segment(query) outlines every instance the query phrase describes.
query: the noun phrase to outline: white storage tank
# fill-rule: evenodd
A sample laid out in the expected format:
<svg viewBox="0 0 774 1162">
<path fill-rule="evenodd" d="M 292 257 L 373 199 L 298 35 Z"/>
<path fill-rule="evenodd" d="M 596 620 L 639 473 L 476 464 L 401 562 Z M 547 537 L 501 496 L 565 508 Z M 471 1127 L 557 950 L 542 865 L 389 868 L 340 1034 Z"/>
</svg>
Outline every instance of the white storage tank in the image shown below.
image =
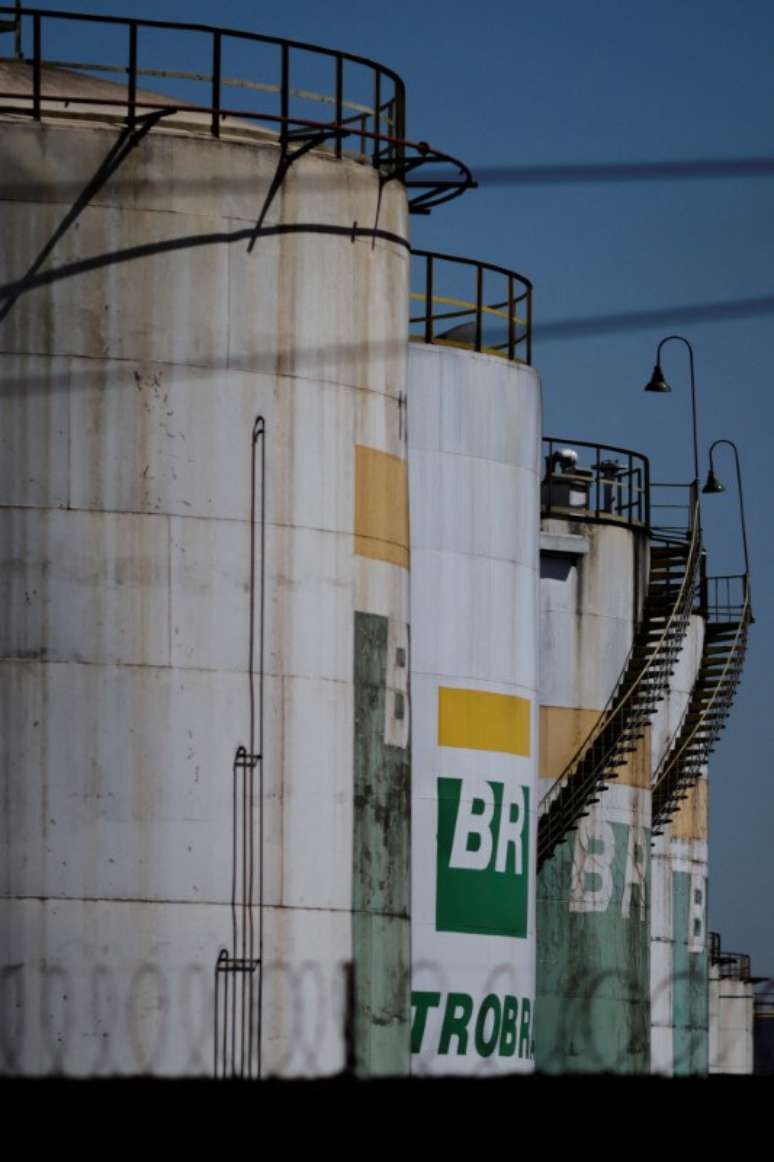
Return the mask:
<svg viewBox="0 0 774 1162">
<path fill-rule="evenodd" d="M 408 514 L 406 448 L 407 198 L 400 180 L 380 181 L 403 156 L 403 86 L 388 69 L 354 58 L 245 34 L 188 28 L 211 70 L 193 97 L 157 96 L 142 89 L 144 45 L 160 30 L 148 22 L 102 21 L 96 32 L 128 42 L 129 85 L 44 63 L 74 56 L 72 18 L 53 13 L 24 22 L 25 61 L 4 63 L 0 137 L 4 183 L 0 282 L 6 290 L 0 326 L 3 380 L 0 470 L 0 580 L 4 617 L 0 665 L 5 828 L 1 906 L 5 1071 L 25 1073 L 293 1074 L 406 1072 L 409 1062 Z M 308 122 L 336 120 L 358 128 L 358 137 L 311 133 Z M 250 89 L 230 88 L 227 49 L 235 49 Z M 310 69 L 329 86 L 316 101 L 299 89 Z M 166 26 L 164 68 L 174 69 L 177 28 Z"/>
<path fill-rule="evenodd" d="M 541 772 L 549 783 L 541 804 L 539 839 L 537 1064 L 546 1071 L 707 1073 L 707 819 L 706 762 L 730 707 L 741 670 L 750 615 L 747 577 L 706 579 L 696 485 L 650 485 L 646 459 L 625 450 L 547 440 L 543 498 L 541 646 Z M 724 594 L 732 580 L 736 585 L 734 601 Z"/>
<path fill-rule="evenodd" d="M 540 869 L 538 877 L 538 992 L 536 1022 L 536 1063 L 541 1072 L 644 1072 L 648 1062 L 649 1018 L 648 994 L 650 791 L 650 736 L 646 721 L 622 754 L 624 761 Z M 540 644 L 541 688 L 541 797 L 547 795 L 583 752 L 588 740 L 612 704 L 628 697 L 620 676 L 627 670 L 646 598 L 649 559 L 648 532 L 649 465 L 645 457 L 626 449 L 548 438 L 543 441 Z M 582 776 L 579 770 L 570 776 L 570 786 Z"/>
<path fill-rule="evenodd" d="M 751 977 L 749 955 L 723 950 L 719 933 L 711 933 L 711 952 L 709 974 L 709 1070 L 710 1074 L 747 1075 L 753 1074 L 754 1058 L 754 1015 L 755 1001 L 754 988 L 760 979 Z"/>
<path fill-rule="evenodd" d="M 533 1069 L 533 1018 L 535 987 L 535 859 L 538 715 L 537 639 L 540 380 L 529 362 L 531 286 L 517 275 L 486 264 L 415 251 L 412 272 L 412 344 L 409 355 L 408 411 L 412 572 L 412 1070 L 419 1074 L 523 1073 Z"/>
</svg>

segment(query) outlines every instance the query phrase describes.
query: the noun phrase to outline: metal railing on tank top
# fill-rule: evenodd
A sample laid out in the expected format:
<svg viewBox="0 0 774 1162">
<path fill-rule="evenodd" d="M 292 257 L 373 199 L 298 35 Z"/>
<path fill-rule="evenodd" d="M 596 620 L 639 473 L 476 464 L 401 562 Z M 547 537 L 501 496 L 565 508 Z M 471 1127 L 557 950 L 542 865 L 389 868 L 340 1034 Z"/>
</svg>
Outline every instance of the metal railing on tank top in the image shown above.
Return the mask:
<svg viewBox="0 0 774 1162">
<path fill-rule="evenodd" d="M 495 265 L 466 258 L 421 250 L 412 250 L 411 284 L 410 339 L 417 342 L 463 349 L 496 356 L 530 365 L 532 357 L 532 283 L 522 275 Z"/>
<path fill-rule="evenodd" d="M 132 129 L 139 120 L 161 110 L 179 123 L 182 115 L 198 129 L 218 138 L 227 132 L 261 131 L 276 138 L 284 152 L 307 145 L 375 167 L 383 181 L 401 180 L 408 189 L 410 211 L 422 214 L 476 185 L 468 168 L 460 161 L 422 142 L 407 141 L 405 84 L 394 71 L 368 58 L 318 46 L 245 31 L 207 25 L 2 5 L 0 9 L 0 33 L 13 37 L 13 56 L 2 59 L 25 65 L 23 90 L 0 91 L 0 112 L 42 117 L 112 116 Z M 73 60 L 72 44 L 99 45 L 98 61 Z M 154 93 L 139 88 L 140 80 L 153 79 Z M 78 81 L 85 77 L 91 82 L 91 96 Z"/>
</svg>

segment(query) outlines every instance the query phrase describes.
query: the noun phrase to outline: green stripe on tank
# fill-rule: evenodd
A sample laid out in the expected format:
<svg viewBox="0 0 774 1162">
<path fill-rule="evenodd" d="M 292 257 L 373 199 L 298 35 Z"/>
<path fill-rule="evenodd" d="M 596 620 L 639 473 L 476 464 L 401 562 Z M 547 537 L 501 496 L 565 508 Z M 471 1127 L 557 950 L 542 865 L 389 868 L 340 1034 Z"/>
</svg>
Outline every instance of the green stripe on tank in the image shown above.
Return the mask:
<svg viewBox="0 0 774 1162">
<path fill-rule="evenodd" d="M 706 879 L 702 874 L 692 875 L 686 872 L 673 871 L 673 979 L 672 983 L 673 1011 L 673 1071 L 675 1075 L 707 1075 L 709 1067 L 708 996 L 708 952 L 706 936 L 707 909 L 706 890 Z"/>
<path fill-rule="evenodd" d="M 649 936 L 649 829 L 607 822 L 598 810 L 583 830 L 572 834 L 543 867 L 538 878 L 537 933 L 537 991 L 535 1021 L 535 1061 L 538 1071 L 552 1073 L 581 1072 L 647 1073 L 650 1067 Z"/>
<path fill-rule="evenodd" d="M 354 1037 L 356 1071 L 360 1076 L 399 1075 L 410 1072 L 410 748 L 386 744 L 388 618 L 356 611 L 354 630 L 354 801 L 353 880 Z M 408 714 L 408 707 L 399 697 L 390 712 Z M 398 662 L 408 666 L 405 650 Z"/>
</svg>

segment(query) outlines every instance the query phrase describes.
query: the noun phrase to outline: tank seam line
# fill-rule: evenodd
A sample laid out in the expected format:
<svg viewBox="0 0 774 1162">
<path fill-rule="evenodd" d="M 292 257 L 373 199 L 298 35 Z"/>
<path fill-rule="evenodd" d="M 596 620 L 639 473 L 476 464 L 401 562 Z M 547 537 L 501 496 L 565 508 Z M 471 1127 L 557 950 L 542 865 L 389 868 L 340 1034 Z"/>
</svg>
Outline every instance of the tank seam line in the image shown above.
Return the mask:
<svg viewBox="0 0 774 1162">
<path fill-rule="evenodd" d="M 166 664 L 116 661 L 110 662 L 68 658 L 55 658 L 20 656 L 0 656 L 0 666 L 8 665 L 29 664 L 52 666 L 83 666 L 93 668 L 173 672 L 180 674 L 190 673 L 243 676 L 247 671 L 243 669 L 227 669 L 176 664 Z M 352 687 L 351 679 L 312 674 L 282 673 L 267 671 L 265 676 L 269 679 L 323 682 Z"/>
<path fill-rule="evenodd" d="M 534 569 L 529 563 L 517 559 L 490 554 L 458 550 L 442 546 L 438 547 L 413 544 L 411 548 L 412 554 L 423 553 L 430 553 L 443 554 L 447 556 L 478 561 L 479 560 L 496 562 L 519 567 L 527 570 L 531 576 L 534 575 Z"/>
<path fill-rule="evenodd" d="M 93 199 L 89 204 L 90 208 L 105 212 L 115 212 L 123 214 L 149 214 L 170 217 L 182 217 L 201 220 L 212 225 L 238 223 L 243 226 L 255 226 L 255 216 L 234 214 L 212 214 L 194 209 L 171 209 L 156 204 L 144 207 L 128 206 L 119 202 L 105 202 Z M 0 197 L 0 206 L 21 206 L 30 205 L 38 207 L 70 208 L 72 202 L 67 199 L 44 198 L 38 199 L 25 194 L 18 197 Z M 376 244 L 394 249 L 397 254 L 405 253 L 408 240 L 393 231 L 395 238 L 375 237 Z M 346 230 L 351 230 L 351 222 L 334 222 L 326 224 Z M 354 238 L 355 244 L 359 242 L 364 243 L 370 247 L 372 241 L 367 235 Z"/>
<path fill-rule="evenodd" d="M 411 448 L 415 454 L 426 455 L 433 455 L 441 457 L 453 457 L 491 464 L 500 465 L 506 468 L 523 472 L 536 477 L 540 477 L 540 468 L 532 468 L 527 465 L 510 460 L 505 460 L 477 454 L 467 451 L 458 451 L 439 447 L 427 448 Z"/>
<path fill-rule="evenodd" d="M 319 385 L 342 388 L 386 399 L 398 406 L 399 402 L 397 396 L 363 385 L 312 374 L 305 375 L 288 371 L 279 372 L 263 369 L 225 365 L 217 366 L 173 360 L 146 359 L 138 356 L 98 355 L 76 352 L 22 351 L 0 349 L 0 356 L 6 356 L 10 358 L 32 358 L 56 360 L 81 360 L 98 363 L 104 365 L 112 363 L 141 365 L 151 367 L 200 370 L 209 372 L 215 375 L 231 372 L 247 375 L 264 376 L 271 380 L 286 379 Z"/>
<path fill-rule="evenodd" d="M 451 672 L 429 669 L 420 669 L 412 664 L 411 674 L 424 678 L 441 679 L 450 679 L 464 681 L 474 681 L 486 683 L 487 685 L 508 686 L 514 689 L 521 689 L 526 690 L 537 696 L 539 692 L 538 687 L 529 685 L 528 683 L 505 679 L 492 678 L 470 673 L 461 674 L 457 671 Z M 572 707 L 570 709 L 575 710 L 580 708 Z M 596 714 L 602 711 L 595 711 Z"/>
<path fill-rule="evenodd" d="M 200 220 L 211 225 L 238 223 L 244 226 L 253 227 L 256 219 L 248 213 L 241 215 L 237 213 L 212 213 L 192 208 L 171 208 L 160 205 L 138 206 L 114 201 L 108 202 L 100 200 L 99 195 L 90 201 L 89 207 L 99 211 L 135 215 L 153 214 L 170 218 L 177 217 Z M 16 197 L 0 196 L 0 206 L 21 206 L 28 205 L 58 208 L 71 206 L 71 200 L 48 197 L 37 199 L 27 193 Z M 390 238 L 377 233 L 375 240 L 377 245 L 395 248 L 397 254 L 406 253 L 410 244 L 408 238 L 396 231 L 389 231 Z M 351 222 L 330 222 L 324 224 L 342 232 L 341 237 L 346 238 L 353 227 Z M 368 234 L 354 237 L 353 242 L 363 242 L 370 247 L 372 239 Z M 228 184 L 228 175 L 222 175 L 223 183 Z M 336 238 L 340 235 L 334 234 L 327 236 Z M 212 183 L 217 186 L 218 178 Z M 467 352 L 473 354 L 487 354 L 472 352 Z M 46 183 L 41 181 L 41 188 Z M 164 197 L 160 191 L 159 197 Z"/>
<path fill-rule="evenodd" d="M 108 515 L 146 517 L 167 520 L 197 521 L 239 525 L 249 524 L 249 517 L 208 516 L 189 513 L 177 513 L 162 511 L 81 507 L 58 505 L 29 505 L 0 503 L 0 511 L 30 512 L 77 513 L 104 516 Z M 304 525 L 267 521 L 267 528 L 329 534 L 334 536 L 351 538 L 357 535 L 353 531 L 327 528 L 323 526 Z M 363 538 L 382 540 L 384 538 Z"/>
<path fill-rule="evenodd" d="M 231 907 L 230 900 L 194 900 L 177 898 L 113 897 L 35 895 L 0 895 L 0 900 L 16 902 L 66 903 L 143 904 L 166 906 L 219 907 Z M 371 909 L 358 909 L 340 906 L 265 903 L 264 907 L 277 911 L 335 913 L 346 916 L 357 914 L 409 920 L 411 917 L 401 912 L 383 911 Z"/>
</svg>

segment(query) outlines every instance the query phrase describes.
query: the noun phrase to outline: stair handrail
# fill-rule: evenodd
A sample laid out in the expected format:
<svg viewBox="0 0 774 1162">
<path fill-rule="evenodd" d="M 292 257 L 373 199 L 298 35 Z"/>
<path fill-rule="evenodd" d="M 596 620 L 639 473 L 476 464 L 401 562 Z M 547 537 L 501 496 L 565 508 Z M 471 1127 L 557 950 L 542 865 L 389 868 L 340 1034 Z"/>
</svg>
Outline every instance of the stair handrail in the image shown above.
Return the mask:
<svg viewBox="0 0 774 1162">
<path fill-rule="evenodd" d="M 553 803 L 570 783 L 572 775 L 588 751 L 617 715 L 622 713 L 659 657 L 677 618 L 684 615 L 684 606 L 689 610 L 693 601 L 701 549 L 701 532 L 698 487 L 698 481 L 691 482 L 691 521 L 685 572 L 681 586 L 661 635 L 653 647 L 650 656 L 637 677 L 623 696 L 619 697 L 620 688 L 629 670 L 643 621 L 639 623 L 633 637 L 633 642 L 606 706 L 584 741 L 541 801 L 538 814 L 541 819 L 547 816 Z M 597 785 L 596 775 L 587 790 L 579 787 L 577 810 L 569 821 L 570 825 L 576 821 Z M 598 766 L 603 767 L 616 747 L 615 741 Z M 561 840 L 557 840 L 543 859 L 548 857 Z"/>
<path fill-rule="evenodd" d="M 749 574 L 744 574 L 744 596 L 735 636 L 725 664 L 710 699 L 693 728 L 687 735 L 676 753 L 672 754 L 673 748 L 679 739 L 691 707 L 691 699 L 690 695 L 678 727 L 673 734 L 665 751 L 664 757 L 652 780 L 651 789 L 654 795 L 659 791 L 675 766 L 707 720 L 726 681 L 730 670 L 737 666 L 740 660 L 739 656 L 744 647 L 747 629 L 751 618 Z M 676 805 L 669 812 L 659 813 L 659 818 L 652 818 L 652 825 L 660 825 L 668 821 Z M 713 738 L 708 744 L 706 752 L 719 735 L 719 730 L 717 726 L 713 728 Z M 679 789 L 680 782 L 679 775 L 673 790 Z M 730 712 L 730 698 L 727 708 Z"/>
</svg>

